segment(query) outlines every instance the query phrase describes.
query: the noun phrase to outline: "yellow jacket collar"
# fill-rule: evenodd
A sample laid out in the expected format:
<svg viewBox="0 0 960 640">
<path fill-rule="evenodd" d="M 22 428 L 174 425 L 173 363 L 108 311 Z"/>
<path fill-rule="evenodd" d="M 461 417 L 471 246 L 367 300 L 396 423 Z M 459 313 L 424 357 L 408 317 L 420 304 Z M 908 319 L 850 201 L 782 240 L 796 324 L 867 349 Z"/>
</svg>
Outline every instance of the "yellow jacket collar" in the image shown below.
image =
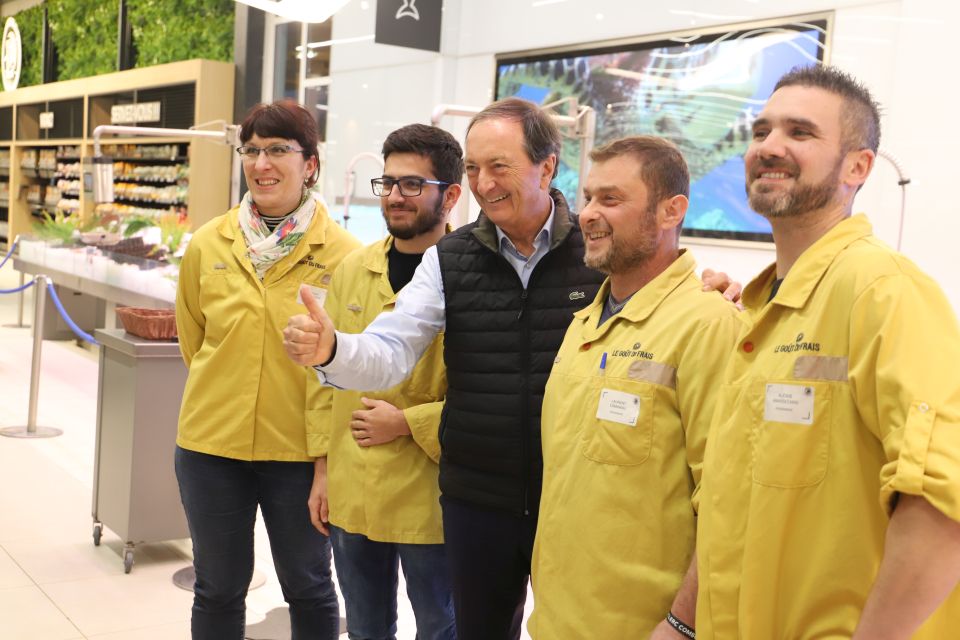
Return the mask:
<svg viewBox="0 0 960 640">
<path fill-rule="evenodd" d="M 857 214 L 842 221 L 831 229 L 806 250 L 801 255 L 789 271 L 778 291 L 774 303 L 791 308 L 803 308 L 815 288 L 837 256 L 852 243 L 873 233 L 872 227 L 865 214 Z M 743 303 L 748 308 L 762 308 L 768 301 L 771 283 L 775 279 L 776 263 L 772 263 L 748 284 L 743 294 Z"/>
<path fill-rule="evenodd" d="M 387 255 L 394 242 L 394 238 L 391 234 L 384 238 L 367 246 L 363 250 L 363 258 L 362 263 L 363 267 L 375 273 L 382 274 L 387 272 L 388 262 Z M 453 230 L 449 223 L 445 226 L 445 233 L 449 233 Z"/>
<path fill-rule="evenodd" d="M 394 238 L 391 234 L 384 238 L 363 248 L 362 266 L 370 271 L 380 276 L 380 293 L 388 300 L 387 304 L 395 302 L 396 294 L 393 290 L 388 277 L 388 253 L 394 242 Z M 450 233 L 453 229 L 448 223 L 445 228 L 446 233 Z"/>
<path fill-rule="evenodd" d="M 670 293 L 676 289 L 696 269 L 696 262 L 688 251 L 681 249 L 679 257 L 662 272 L 633 295 L 623 309 L 617 314 L 616 318 L 623 318 L 631 322 L 640 322 L 648 318 Z M 609 291 L 610 281 L 609 276 L 603 283 L 592 304 L 574 314 L 575 318 L 585 321 L 595 316 L 598 321 Z M 611 325 L 609 320 L 601 328 Z M 590 326 L 596 326 L 596 322 L 591 322 Z"/>
</svg>

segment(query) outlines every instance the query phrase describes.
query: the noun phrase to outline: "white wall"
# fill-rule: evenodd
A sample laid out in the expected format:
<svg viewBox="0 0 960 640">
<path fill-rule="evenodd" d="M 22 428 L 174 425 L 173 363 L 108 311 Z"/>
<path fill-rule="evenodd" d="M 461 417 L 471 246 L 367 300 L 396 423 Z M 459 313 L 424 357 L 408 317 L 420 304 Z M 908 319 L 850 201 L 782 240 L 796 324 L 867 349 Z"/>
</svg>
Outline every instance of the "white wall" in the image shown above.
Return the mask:
<svg viewBox="0 0 960 640">
<path fill-rule="evenodd" d="M 960 4 L 938 0 L 898 0 L 887 2 L 858 2 L 854 0 L 675 0 L 671 3 L 626 0 L 445 0 L 441 54 L 375 44 L 370 40 L 333 46 L 327 181 L 325 185 L 328 201 L 343 195 L 343 170 L 350 158 L 361 151 L 378 151 L 384 137 L 395 128 L 411 122 L 428 122 L 435 104 L 450 103 L 482 106 L 492 100 L 496 54 L 719 25 L 827 11 L 834 11 L 831 61 L 864 81 L 884 107 L 882 146 L 896 154 L 910 177 L 902 250 L 939 281 L 956 309 L 960 309 L 960 278 L 952 277 L 960 262 L 955 244 L 960 237 L 960 209 L 949 188 L 959 180 L 956 161 L 945 152 L 960 148 L 960 127 L 950 124 L 960 97 L 951 42 L 959 37 L 950 27 L 960 26 Z M 869 213 L 878 235 L 893 245 L 898 231 L 900 192 L 893 169 L 882 159 L 857 201 L 857 209 Z M 774 257 L 770 250 L 700 244 L 690 245 L 700 264 L 723 269 L 745 282 Z M 375 2 L 353 1 L 334 18 L 334 39 L 350 38 L 374 34 Z M 462 140 L 467 119 L 447 117 L 440 124 Z M 358 167 L 357 185 L 365 185 L 376 169 L 372 164 Z"/>
</svg>

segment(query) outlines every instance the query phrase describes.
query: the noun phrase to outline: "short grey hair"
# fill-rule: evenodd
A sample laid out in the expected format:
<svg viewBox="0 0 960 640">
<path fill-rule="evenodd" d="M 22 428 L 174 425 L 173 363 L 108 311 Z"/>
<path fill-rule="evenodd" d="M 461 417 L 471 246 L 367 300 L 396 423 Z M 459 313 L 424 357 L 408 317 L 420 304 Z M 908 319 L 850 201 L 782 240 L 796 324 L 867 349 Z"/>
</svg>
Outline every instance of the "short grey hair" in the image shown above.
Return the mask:
<svg viewBox="0 0 960 640">
<path fill-rule="evenodd" d="M 490 104 L 472 118 L 467 128 L 467 136 L 476 123 L 490 120 L 503 119 L 518 122 L 521 126 L 524 139 L 524 148 L 529 160 L 535 164 L 541 163 L 552 154 L 558 157 L 553 176 L 557 175 L 559 168 L 559 157 L 561 149 L 561 136 L 559 130 L 550 114 L 532 102 L 518 98 L 510 97 Z"/>
</svg>

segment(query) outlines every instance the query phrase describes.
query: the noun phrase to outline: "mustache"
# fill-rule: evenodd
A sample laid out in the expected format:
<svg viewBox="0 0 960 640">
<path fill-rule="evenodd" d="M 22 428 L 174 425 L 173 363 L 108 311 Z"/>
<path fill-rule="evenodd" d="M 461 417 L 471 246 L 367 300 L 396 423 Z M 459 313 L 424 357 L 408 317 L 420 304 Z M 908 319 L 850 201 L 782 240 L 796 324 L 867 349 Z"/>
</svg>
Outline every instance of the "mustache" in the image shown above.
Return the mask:
<svg viewBox="0 0 960 640">
<path fill-rule="evenodd" d="M 798 169 L 795 163 L 789 161 L 777 159 L 768 159 L 760 158 L 757 163 L 756 168 L 766 170 L 785 169 L 794 172 Z"/>
<path fill-rule="evenodd" d="M 610 226 L 599 223 L 590 223 L 592 224 L 582 225 L 581 229 L 582 233 L 607 232 L 613 231 Z"/>
</svg>

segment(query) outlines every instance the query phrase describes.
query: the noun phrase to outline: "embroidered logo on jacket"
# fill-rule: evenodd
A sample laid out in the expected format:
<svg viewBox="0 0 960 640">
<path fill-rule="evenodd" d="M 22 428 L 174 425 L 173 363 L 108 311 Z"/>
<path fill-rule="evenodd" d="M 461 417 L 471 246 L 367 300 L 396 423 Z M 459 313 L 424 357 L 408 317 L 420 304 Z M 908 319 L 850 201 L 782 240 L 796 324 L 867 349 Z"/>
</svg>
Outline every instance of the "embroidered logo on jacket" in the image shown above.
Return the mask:
<svg viewBox="0 0 960 640">
<path fill-rule="evenodd" d="M 574 291 L 569 294 L 569 300 L 573 301 L 583 299 L 586 297 L 584 292 L 580 291 Z"/>
<path fill-rule="evenodd" d="M 805 341 L 804 333 L 802 332 L 798 334 L 794 343 L 781 344 L 776 346 L 774 350 L 775 353 L 792 353 L 802 351 L 820 352 L 821 348 L 820 343 L 816 342 Z"/>
<path fill-rule="evenodd" d="M 647 360 L 651 360 L 654 358 L 654 354 L 648 351 L 642 350 L 640 341 L 633 344 L 632 349 L 616 349 L 611 352 L 611 356 L 615 357 L 638 358 Z"/>
<path fill-rule="evenodd" d="M 297 263 L 299 265 L 306 265 L 316 269 L 324 270 L 327 268 L 326 265 L 314 261 L 314 256 L 312 255 L 308 255 Z"/>
</svg>

